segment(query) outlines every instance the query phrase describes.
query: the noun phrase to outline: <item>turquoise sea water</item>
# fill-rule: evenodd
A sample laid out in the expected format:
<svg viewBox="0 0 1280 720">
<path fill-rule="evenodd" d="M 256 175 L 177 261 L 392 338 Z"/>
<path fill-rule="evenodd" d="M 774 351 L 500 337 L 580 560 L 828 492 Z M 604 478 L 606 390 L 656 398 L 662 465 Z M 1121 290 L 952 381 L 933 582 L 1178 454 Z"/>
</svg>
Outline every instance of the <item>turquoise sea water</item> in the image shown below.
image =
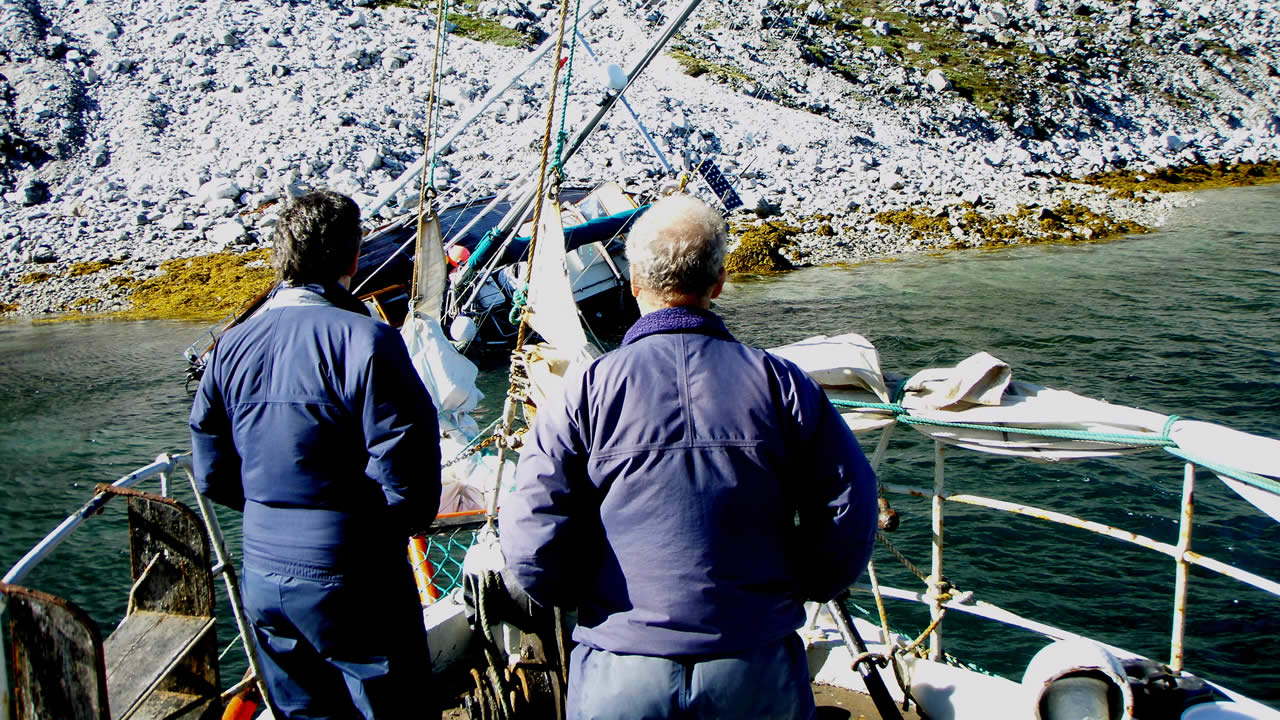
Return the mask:
<svg viewBox="0 0 1280 720">
<path fill-rule="evenodd" d="M 953 364 L 982 349 L 1012 364 L 1016 378 L 1155 411 L 1223 423 L 1244 431 L 1280 436 L 1280 186 L 1206 193 L 1161 233 L 1095 245 L 1011 248 L 995 252 L 966 252 L 732 282 L 716 305 L 732 331 L 745 341 L 768 347 L 820 334 L 860 333 L 877 345 L 884 370 L 903 372 Z M 0 569 L 7 569 L 33 544 L 90 497 L 94 483 L 111 481 L 165 452 L 185 450 L 189 395 L 183 386 L 181 352 L 205 327 L 175 322 L 0 324 Z M 946 574 L 955 585 L 993 604 L 1167 661 L 1174 565 L 1167 558 L 1084 533 L 964 506 L 947 511 Z M 948 490 L 1048 507 L 1173 543 L 1181 486 L 1181 464 L 1159 452 L 1120 460 L 1046 465 L 952 452 L 948 467 Z M 1187 663 L 1190 669 L 1280 707 L 1280 599 L 1197 570 L 1190 586 Z M 26 580 L 26 584 L 70 599 L 85 608 L 108 632 L 124 611 L 129 581 L 122 504 L 96 517 Z M 1274 579 L 1280 578 L 1280 527 L 1203 472 L 1198 486 L 1196 551 Z M 942 628 L 949 652 L 1015 678 L 1042 641 L 994 630 L 953 614 Z M 904 428 L 898 431 L 881 474 L 888 482 L 927 487 L 932 481 L 932 447 Z M 894 499 L 904 525 L 891 539 L 919 566 L 928 566 L 928 506 L 921 501 Z M 883 581 L 912 590 L 922 588 L 888 553 L 876 552 Z M 503 367 L 486 372 L 484 413 L 491 417 L 501 404 Z M 921 613 L 891 603 L 890 621 L 912 634 L 922 629 Z M 234 681 L 243 665 L 233 649 L 223 681 Z M 234 544 L 239 530 L 230 515 L 223 524 Z"/>
</svg>

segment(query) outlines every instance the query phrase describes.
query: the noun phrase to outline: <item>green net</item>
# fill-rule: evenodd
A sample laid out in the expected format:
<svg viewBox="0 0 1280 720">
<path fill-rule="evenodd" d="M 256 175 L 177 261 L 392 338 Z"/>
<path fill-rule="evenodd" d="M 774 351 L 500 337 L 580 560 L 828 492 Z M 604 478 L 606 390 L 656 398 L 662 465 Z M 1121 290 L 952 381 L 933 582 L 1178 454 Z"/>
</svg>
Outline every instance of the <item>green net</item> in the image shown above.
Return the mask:
<svg viewBox="0 0 1280 720">
<path fill-rule="evenodd" d="M 475 523 L 437 529 L 425 537 L 424 554 L 411 558 L 421 588 L 423 579 L 428 579 L 430 589 L 423 599 L 424 605 L 444 596 L 462 585 L 462 565 L 467 550 L 474 544 L 478 530 L 483 526 L 483 520 Z"/>
</svg>

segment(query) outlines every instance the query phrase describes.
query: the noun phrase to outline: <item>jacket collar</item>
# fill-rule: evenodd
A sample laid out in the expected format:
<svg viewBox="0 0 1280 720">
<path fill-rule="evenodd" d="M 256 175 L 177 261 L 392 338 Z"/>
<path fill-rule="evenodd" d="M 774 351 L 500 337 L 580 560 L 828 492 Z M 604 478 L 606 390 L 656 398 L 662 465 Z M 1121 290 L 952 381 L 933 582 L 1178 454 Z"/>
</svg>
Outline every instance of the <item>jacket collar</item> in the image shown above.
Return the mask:
<svg viewBox="0 0 1280 720">
<path fill-rule="evenodd" d="M 335 283 L 295 285 L 278 285 L 271 293 L 268 307 L 315 304 L 329 304 L 341 309 L 365 316 L 371 315 L 368 308 L 350 292 L 335 281 Z M 315 299 L 308 301 L 308 297 Z"/>
<path fill-rule="evenodd" d="M 645 315 L 635 322 L 623 338 L 622 345 L 626 346 L 650 335 L 665 333 L 697 333 L 730 340 L 734 339 L 718 316 L 710 311 L 699 308 L 683 306 L 660 309 Z"/>
</svg>

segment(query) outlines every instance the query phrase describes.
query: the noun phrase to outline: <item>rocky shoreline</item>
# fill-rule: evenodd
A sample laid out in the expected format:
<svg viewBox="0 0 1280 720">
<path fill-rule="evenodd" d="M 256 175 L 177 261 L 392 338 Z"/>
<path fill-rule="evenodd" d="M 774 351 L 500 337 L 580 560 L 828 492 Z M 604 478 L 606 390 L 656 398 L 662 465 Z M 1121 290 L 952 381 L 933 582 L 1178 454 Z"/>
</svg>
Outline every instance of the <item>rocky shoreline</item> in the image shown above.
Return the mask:
<svg viewBox="0 0 1280 720">
<path fill-rule="evenodd" d="M 859 261 L 903 253 L 1035 241 L 1078 241 L 1160 226 L 1171 208 L 1193 200 L 1166 181 L 1170 168 L 1212 168 L 1207 183 L 1274 179 L 1280 154 L 1280 7 L 1267 0 L 1140 0 L 1135 4 L 1093 0 L 927 0 L 788 3 L 750 0 L 737 4 L 707 3 L 626 96 L 676 171 L 713 157 L 750 208 L 730 216 L 746 257 L 752 243 L 765 269 Z M 138 306 L 135 294 L 177 260 L 253 250 L 267 243 L 279 201 L 320 186 L 350 193 L 367 205 L 420 156 L 429 121 L 427 106 L 436 32 L 433 8 L 359 0 L 304 3 L 270 0 L 120 3 L 80 0 L 0 0 L 0 196 L 0 314 L 25 316 L 119 311 Z M 546 0 L 485 0 L 449 9 L 437 124 L 446 133 L 557 28 L 559 5 Z M 551 65 L 544 59 L 455 140 L 431 173 L 442 204 L 492 192 L 537 165 Z M 632 122 L 619 108 L 566 167 L 568 184 L 615 179 L 636 190 L 671 180 Z M 599 0 L 584 16 L 580 30 L 602 62 L 628 66 L 675 8 L 620 0 Z M 605 71 L 580 46 L 574 53 L 570 131 L 603 98 Z M 418 193 L 412 182 L 367 221 L 370 228 L 414 206 Z M 262 269 L 259 255 L 230 268 L 243 281 Z"/>
</svg>

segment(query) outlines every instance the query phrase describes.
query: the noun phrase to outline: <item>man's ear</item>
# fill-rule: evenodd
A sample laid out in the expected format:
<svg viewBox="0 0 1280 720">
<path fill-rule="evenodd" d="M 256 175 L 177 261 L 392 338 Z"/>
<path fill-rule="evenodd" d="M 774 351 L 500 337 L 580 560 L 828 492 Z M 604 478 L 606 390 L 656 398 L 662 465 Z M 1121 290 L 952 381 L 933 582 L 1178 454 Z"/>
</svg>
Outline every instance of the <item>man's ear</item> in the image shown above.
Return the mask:
<svg viewBox="0 0 1280 720">
<path fill-rule="evenodd" d="M 718 298 L 722 291 L 727 278 L 727 271 L 723 266 L 720 271 L 718 280 L 711 290 L 710 298 L 713 299 Z"/>
</svg>

